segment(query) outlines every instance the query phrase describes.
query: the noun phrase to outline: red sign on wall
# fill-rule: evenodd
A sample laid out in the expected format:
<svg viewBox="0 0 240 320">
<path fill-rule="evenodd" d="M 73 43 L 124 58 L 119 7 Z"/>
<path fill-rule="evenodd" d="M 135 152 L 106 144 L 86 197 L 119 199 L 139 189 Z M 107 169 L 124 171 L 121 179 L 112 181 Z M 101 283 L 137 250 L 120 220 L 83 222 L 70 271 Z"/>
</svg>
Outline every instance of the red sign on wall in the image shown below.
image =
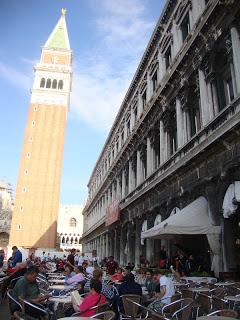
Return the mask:
<svg viewBox="0 0 240 320">
<path fill-rule="evenodd" d="M 120 219 L 120 214 L 119 201 L 117 200 L 115 200 L 107 207 L 106 212 L 106 218 L 105 225 L 108 226 L 116 222 Z"/>
</svg>

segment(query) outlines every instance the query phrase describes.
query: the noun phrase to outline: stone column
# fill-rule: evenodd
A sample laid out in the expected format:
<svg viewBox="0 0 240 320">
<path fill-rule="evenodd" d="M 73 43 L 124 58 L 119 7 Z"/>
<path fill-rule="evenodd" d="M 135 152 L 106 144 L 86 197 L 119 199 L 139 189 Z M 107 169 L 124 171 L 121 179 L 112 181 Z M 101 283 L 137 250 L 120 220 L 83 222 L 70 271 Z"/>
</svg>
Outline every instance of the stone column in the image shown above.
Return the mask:
<svg viewBox="0 0 240 320">
<path fill-rule="evenodd" d="M 142 94 L 138 93 L 138 119 L 140 117 L 143 111 L 143 108 L 141 99 L 141 95 Z"/>
<path fill-rule="evenodd" d="M 208 95 L 209 111 L 209 118 L 210 120 L 214 118 L 214 110 L 212 94 L 211 83 L 209 82 L 207 82 L 207 89 Z"/>
<path fill-rule="evenodd" d="M 142 170 L 141 159 L 140 152 L 138 149 L 137 154 L 137 187 L 142 181 Z"/>
<path fill-rule="evenodd" d="M 147 176 L 151 175 L 153 171 L 153 150 L 151 144 L 150 138 L 148 136 L 147 141 Z"/>
<path fill-rule="evenodd" d="M 105 236 L 106 247 L 105 256 L 108 257 L 109 255 L 109 242 L 108 231 Z"/>
<path fill-rule="evenodd" d="M 140 260 L 139 257 L 140 259 L 141 249 L 141 225 L 139 219 L 136 219 L 136 225 L 135 223 L 136 228 L 135 245 L 135 263 L 134 261 L 136 268 L 140 264 Z"/>
<path fill-rule="evenodd" d="M 182 38 L 180 32 L 179 34 L 179 29 L 175 22 L 173 22 L 172 30 L 173 38 L 173 49 L 174 53 L 173 60 L 174 58 L 177 54 L 182 44 Z"/>
<path fill-rule="evenodd" d="M 147 89 L 146 94 L 146 103 L 150 100 L 153 92 L 152 90 L 151 81 L 151 77 L 148 71 L 147 74 L 147 86 L 146 91 Z"/>
<path fill-rule="evenodd" d="M 115 229 L 114 232 L 114 256 L 116 259 L 117 255 L 117 229 Z"/>
<path fill-rule="evenodd" d="M 129 194 L 133 189 L 133 183 L 132 179 L 133 180 L 132 166 L 132 162 L 130 159 L 129 162 L 129 171 L 128 178 L 129 178 L 128 182 Z"/>
<path fill-rule="evenodd" d="M 122 176 L 122 200 L 125 196 L 125 188 L 126 184 L 125 177 L 125 171 L 123 167 Z"/>
<path fill-rule="evenodd" d="M 183 140 L 184 135 L 183 118 L 183 112 L 181 107 L 181 103 L 179 99 L 177 97 L 176 102 L 176 112 L 177 130 L 177 136 L 178 146 L 179 148 L 183 146 L 184 142 L 184 138 Z"/>
<path fill-rule="evenodd" d="M 162 80 L 164 75 L 165 75 L 166 69 L 164 58 L 161 52 L 160 51 L 159 49 L 158 59 L 159 61 L 159 83 Z"/>
<path fill-rule="evenodd" d="M 125 261 L 123 260 L 125 260 L 124 253 L 125 245 L 124 247 L 125 242 L 124 239 L 126 236 L 126 232 L 124 232 L 124 229 L 121 225 L 120 238 L 120 265 L 123 265 Z"/>
<path fill-rule="evenodd" d="M 231 38 L 232 42 L 233 60 L 235 74 L 236 84 L 237 93 L 239 94 L 240 92 L 240 35 L 236 27 L 235 26 L 231 28 Z"/>
<path fill-rule="evenodd" d="M 188 115 L 186 110 L 184 110 L 183 113 L 183 144 L 184 144 L 188 141 L 189 137 L 188 133 L 189 127 L 188 119 Z"/>
<path fill-rule="evenodd" d="M 132 108 L 131 108 L 130 123 L 130 127 L 131 133 L 134 127 L 134 112 Z"/>
<path fill-rule="evenodd" d="M 166 146 L 165 141 L 165 133 L 164 128 L 163 121 L 161 118 L 160 123 L 160 166 L 163 162 L 164 164 L 165 158 L 165 150 Z"/>
<path fill-rule="evenodd" d="M 205 126 L 207 125 L 210 120 L 210 106 L 211 108 L 210 102 L 210 98 L 209 100 L 207 85 L 204 73 L 201 69 L 198 70 L 199 78 L 200 95 L 201 113 L 202 125 Z"/>
</svg>

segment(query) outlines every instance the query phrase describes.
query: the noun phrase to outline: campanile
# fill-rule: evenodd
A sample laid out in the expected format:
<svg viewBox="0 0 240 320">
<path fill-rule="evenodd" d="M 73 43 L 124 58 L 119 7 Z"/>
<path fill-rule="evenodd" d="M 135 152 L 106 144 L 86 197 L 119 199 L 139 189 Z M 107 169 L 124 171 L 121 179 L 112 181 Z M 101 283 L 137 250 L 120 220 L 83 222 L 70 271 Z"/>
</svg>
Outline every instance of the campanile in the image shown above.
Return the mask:
<svg viewBox="0 0 240 320">
<path fill-rule="evenodd" d="M 57 219 L 58 215 L 64 141 L 65 130 L 71 89 L 72 77 L 72 53 L 69 42 L 65 18 L 66 9 L 62 9 L 62 14 L 57 24 L 45 44 L 42 48 L 40 62 L 34 68 L 35 76 L 31 94 L 30 107 L 26 127 L 20 165 L 10 237 L 10 244 L 27 248 L 54 248 L 56 244 L 57 228 Z"/>
</svg>

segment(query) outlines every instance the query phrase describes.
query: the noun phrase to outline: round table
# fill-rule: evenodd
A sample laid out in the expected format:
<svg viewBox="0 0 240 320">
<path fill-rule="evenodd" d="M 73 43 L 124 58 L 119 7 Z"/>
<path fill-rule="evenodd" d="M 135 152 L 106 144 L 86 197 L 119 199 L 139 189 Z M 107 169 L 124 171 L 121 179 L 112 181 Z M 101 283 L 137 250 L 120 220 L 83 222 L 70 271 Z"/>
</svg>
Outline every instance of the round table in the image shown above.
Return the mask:
<svg viewBox="0 0 240 320">
<path fill-rule="evenodd" d="M 199 283 L 213 283 L 217 281 L 217 279 L 213 277 L 181 277 L 181 279 L 192 282 Z"/>
<path fill-rule="evenodd" d="M 66 317 L 58 319 L 59 320 L 92 320 L 92 318 L 88 317 Z M 98 320 L 100 319 L 95 319 Z M 209 320 L 208 318 L 207 320 Z"/>
<path fill-rule="evenodd" d="M 208 292 L 211 290 L 208 288 L 202 287 L 204 288 L 189 288 L 188 290 L 195 292 Z"/>
<path fill-rule="evenodd" d="M 49 283 L 53 283 L 64 284 L 65 282 L 65 280 L 63 279 L 49 279 L 48 281 Z"/>
<path fill-rule="evenodd" d="M 74 288 L 72 286 L 60 285 L 53 285 L 49 286 L 49 289 L 54 290 L 68 290 Z"/>
<path fill-rule="evenodd" d="M 213 285 L 218 286 L 223 286 L 223 287 L 227 286 L 231 286 L 235 284 L 234 282 L 218 282 Z"/>
<path fill-rule="evenodd" d="M 236 318 L 229 317 L 219 316 L 202 316 L 200 317 L 199 317 L 195 320 L 236 320 Z"/>
<path fill-rule="evenodd" d="M 224 300 L 228 300 L 236 302 L 240 302 L 240 296 L 236 297 L 238 296 L 224 296 L 223 300 L 224 298 Z"/>
</svg>

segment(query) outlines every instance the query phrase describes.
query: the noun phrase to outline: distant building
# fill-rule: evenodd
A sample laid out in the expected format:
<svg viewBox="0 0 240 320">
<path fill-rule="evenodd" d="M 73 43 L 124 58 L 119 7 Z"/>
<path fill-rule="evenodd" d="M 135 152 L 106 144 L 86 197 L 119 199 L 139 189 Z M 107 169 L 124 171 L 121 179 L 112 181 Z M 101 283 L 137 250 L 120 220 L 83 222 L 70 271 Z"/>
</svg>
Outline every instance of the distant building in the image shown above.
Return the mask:
<svg viewBox="0 0 240 320">
<path fill-rule="evenodd" d="M 12 192 L 13 192 L 12 188 L 10 184 L 4 181 L 0 181 L 0 248 L 6 248 L 8 244 L 11 225 L 12 216 L 13 208 L 13 196 Z"/>
<path fill-rule="evenodd" d="M 42 48 L 40 62 L 34 68 L 35 76 L 31 95 L 29 113 L 25 133 L 19 172 L 15 203 L 10 236 L 10 244 L 34 250 L 38 248 L 48 249 L 56 247 L 57 229 L 57 221 L 59 206 L 60 185 L 61 179 L 65 130 L 71 89 L 72 77 L 72 53 L 69 42 L 65 18 L 65 10 L 62 10 L 62 14 L 55 28 Z"/>
<path fill-rule="evenodd" d="M 173 256 L 178 248 L 194 253 L 218 275 L 219 271 L 231 271 L 240 269 L 240 111 L 240 0 L 167 0 L 164 8 L 121 106 L 105 144 L 89 180 L 89 196 L 84 212 L 83 251 L 89 252 L 96 249 L 100 257 L 112 255 L 123 265 L 130 262 L 140 265 L 140 256 L 144 256 L 151 264 L 158 265 L 162 246 L 164 246 L 169 256 Z"/>
<path fill-rule="evenodd" d="M 80 238 L 82 237 L 83 227 L 83 216 L 82 214 L 83 206 L 79 205 L 60 205 L 59 212 L 57 229 L 60 248 L 65 250 L 69 249 L 74 248 L 80 251 L 82 246 L 80 243 Z"/>
</svg>

